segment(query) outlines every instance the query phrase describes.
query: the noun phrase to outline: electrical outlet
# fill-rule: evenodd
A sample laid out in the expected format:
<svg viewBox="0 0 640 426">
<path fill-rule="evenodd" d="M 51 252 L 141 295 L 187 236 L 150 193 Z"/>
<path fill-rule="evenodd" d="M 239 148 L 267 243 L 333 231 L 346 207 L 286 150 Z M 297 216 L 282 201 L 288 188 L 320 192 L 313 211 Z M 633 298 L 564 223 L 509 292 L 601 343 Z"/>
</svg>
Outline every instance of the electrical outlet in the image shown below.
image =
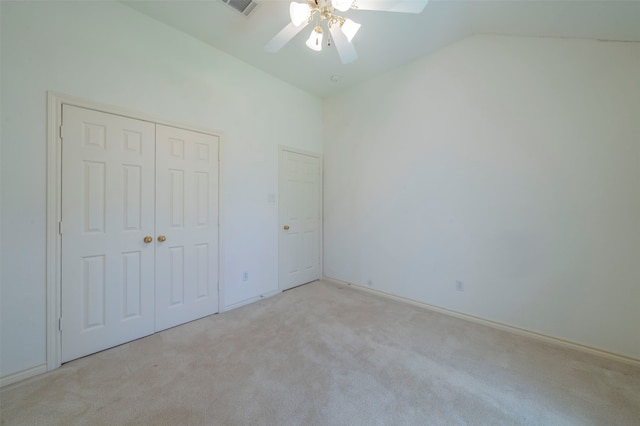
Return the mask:
<svg viewBox="0 0 640 426">
<path fill-rule="evenodd" d="M 464 283 L 461 281 L 457 280 L 456 283 L 456 290 L 461 292 L 464 291 Z"/>
<path fill-rule="evenodd" d="M 246 271 L 244 272 L 243 273 L 243 281 L 245 282 L 249 280 L 249 276 L 247 271 Z"/>
</svg>

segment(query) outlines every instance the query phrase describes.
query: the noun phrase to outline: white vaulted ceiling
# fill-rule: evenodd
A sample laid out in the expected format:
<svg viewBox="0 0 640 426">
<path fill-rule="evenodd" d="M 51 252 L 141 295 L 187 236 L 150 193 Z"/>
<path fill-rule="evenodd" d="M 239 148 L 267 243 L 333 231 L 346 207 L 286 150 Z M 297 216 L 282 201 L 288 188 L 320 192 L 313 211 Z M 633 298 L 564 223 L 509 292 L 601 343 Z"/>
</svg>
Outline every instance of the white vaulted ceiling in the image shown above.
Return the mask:
<svg viewBox="0 0 640 426">
<path fill-rule="evenodd" d="M 340 14 L 363 24 L 353 41 L 359 57 L 354 63 L 342 65 L 334 48 L 325 46 L 321 52 L 310 51 L 304 43 L 312 28 L 305 29 L 276 54 L 263 51 L 264 44 L 289 22 L 288 0 L 257 0 L 258 6 L 247 18 L 219 0 L 186 0 L 154 1 L 121 0 L 127 5 L 142 13 L 199 39 L 293 85 L 320 97 L 326 97 L 356 83 L 416 59 L 472 34 L 488 34 L 595 39 L 607 41 L 640 42 L 640 0 L 627 1 L 611 0 L 587 1 L 473 0 L 469 1 L 431 0 L 420 15 L 351 10 Z M 338 82 L 331 81 L 333 75 L 341 76 Z"/>
</svg>

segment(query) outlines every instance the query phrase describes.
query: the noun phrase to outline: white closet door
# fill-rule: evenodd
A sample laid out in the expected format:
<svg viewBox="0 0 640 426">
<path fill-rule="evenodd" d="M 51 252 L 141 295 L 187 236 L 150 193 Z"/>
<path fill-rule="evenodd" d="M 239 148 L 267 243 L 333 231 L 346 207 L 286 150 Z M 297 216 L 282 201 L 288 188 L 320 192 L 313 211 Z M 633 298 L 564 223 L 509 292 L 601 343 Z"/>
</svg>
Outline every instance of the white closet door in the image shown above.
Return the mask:
<svg viewBox="0 0 640 426">
<path fill-rule="evenodd" d="M 279 255 L 279 286 L 282 291 L 320 278 L 321 191 L 320 158 L 313 156 L 281 149 L 280 154 L 279 175 L 279 189 L 280 195 L 279 212 L 280 220 Z"/>
<path fill-rule="evenodd" d="M 157 125 L 156 150 L 156 237 L 156 331 L 161 330 L 218 312 L 218 137 L 161 125 Z"/>
<path fill-rule="evenodd" d="M 144 243 L 145 237 L 154 236 L 154 168 L 155 124 L 71 106 L 64 105 L 62 136 L 62 202 L 61 206 L 62 274 L 62 362 L 66 361 L 127 342 L 154 332 L 154 243 Z"/>
</svg>

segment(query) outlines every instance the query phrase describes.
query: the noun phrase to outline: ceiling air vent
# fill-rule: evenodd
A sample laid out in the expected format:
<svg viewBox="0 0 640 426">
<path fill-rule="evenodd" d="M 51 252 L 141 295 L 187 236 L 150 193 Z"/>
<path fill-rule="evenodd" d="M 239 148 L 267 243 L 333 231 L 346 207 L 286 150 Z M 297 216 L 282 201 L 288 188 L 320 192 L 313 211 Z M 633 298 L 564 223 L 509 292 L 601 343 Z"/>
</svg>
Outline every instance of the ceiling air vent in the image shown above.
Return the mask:
<svg viewBox="0 0 640 426">
<path fill-rule="evenodd" d="M 256 1 L 252 0 L 221 0 L 225 3 L 232 7 L 232 8 L 246 16 L 249 16 L 250 13 L 254 11 L 257 5 Z"/>
</svg>

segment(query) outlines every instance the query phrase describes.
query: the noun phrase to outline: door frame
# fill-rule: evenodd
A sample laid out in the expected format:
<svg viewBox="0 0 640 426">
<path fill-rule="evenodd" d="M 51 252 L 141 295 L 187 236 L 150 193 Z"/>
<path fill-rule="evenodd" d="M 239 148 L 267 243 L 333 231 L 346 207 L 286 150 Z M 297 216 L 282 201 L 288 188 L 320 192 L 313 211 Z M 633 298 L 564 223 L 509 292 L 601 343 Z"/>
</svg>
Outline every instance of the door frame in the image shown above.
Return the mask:
<svg viewBox="0 0 640 426">
<path fill-rule="evenodd" d="M 47 158 L 46 207 L 46 359 L 46 372 L 57 368 L 61 365 L 62 353 L 60 324 L 62 295 L 61 262 L 62 258 L 60 225 L 61 221 L 62 159 L 61 143 L 62 105 L 64 104 L 154 123 L 212 135 L 219 138 L 218 159 L 218 278 L 217 286 L 218 292 L 218 312 L 222 312 L 224 291 L 222 263 L 223 256 L 222 209 L 221 203 L 222 199 L 223 182 L 222 161 L 224 136 L 223 132 L 175 122 L 142 113 L 63 94 L 52 91 L 47 91 L 47 139 L 46 154 Z"/>
<path fill-rule="evenodd" d="M 322 279 L 324 272 L 324 259 L 323 255 L 324 239 L 323 225 L 324 219 L 324 211 L 323 202 L 324 198 L 323 183 L 323 158 L 321 154 L 283 145 L 278 145 L 278 211 L 277 215 L 278 229 L 278 290 L 283 292 L 283 283 L 281 279 L 280 263 L 280 245 L 282 236 L 281 229 L 283 225 L 281 222 L 281 197 L 283 193 L 284 174 L 284 170 L 282 162 L 282 155 L 284 151 L 317 158 L 319 162 L 320 173 L 319 182 L 319 197 L 318 204 L 320 212 L 319 217 L 320 221 L 319 226 L 319 279 Z"/>
</svg>

